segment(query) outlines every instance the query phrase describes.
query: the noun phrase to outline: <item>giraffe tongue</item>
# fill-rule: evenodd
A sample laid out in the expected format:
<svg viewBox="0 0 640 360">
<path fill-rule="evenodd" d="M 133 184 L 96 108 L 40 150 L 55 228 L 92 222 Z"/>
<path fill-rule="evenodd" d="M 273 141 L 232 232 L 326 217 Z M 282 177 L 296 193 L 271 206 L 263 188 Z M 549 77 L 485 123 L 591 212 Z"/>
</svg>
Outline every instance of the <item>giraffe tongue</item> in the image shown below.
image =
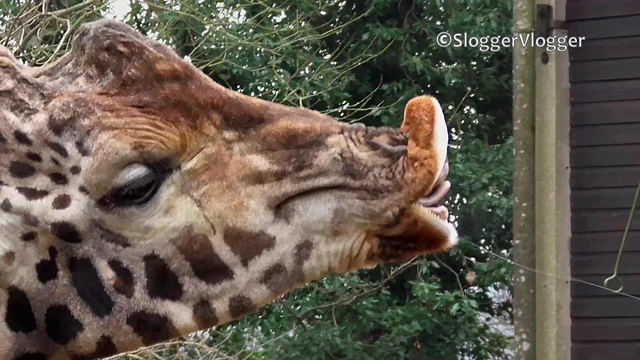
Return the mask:
<svg viewBox="0 0 640 360">
<path fill-rule="evenodd" d="M 419 199 L 417 204 L 419 204 L 436 215 L 443 220 L 448 220 L 448 209 L 444 206 L 440 205 L 449 192 L 451 188 L 451 183 L 448 181 L 444 181 L 438 185 L 429 195 Z"/>
</svg>

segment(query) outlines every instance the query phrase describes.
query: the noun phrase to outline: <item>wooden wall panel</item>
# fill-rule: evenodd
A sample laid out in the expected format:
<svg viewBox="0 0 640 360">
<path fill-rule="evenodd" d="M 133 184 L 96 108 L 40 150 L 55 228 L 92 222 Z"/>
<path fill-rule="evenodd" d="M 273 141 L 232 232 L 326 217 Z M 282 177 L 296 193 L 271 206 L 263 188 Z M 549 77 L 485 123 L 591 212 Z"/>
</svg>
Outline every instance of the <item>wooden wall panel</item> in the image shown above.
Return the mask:
<svg viewBox="0 0 640 360">
<path fill-rule="evenodd" d="M 573 127 L 572 131 L 578 130 L 577 126 L 588 125 L 598 125 L 619 124 L 636 123 L 640 117 L 640 100 L 632 100 L 628 101 L 599 102 L 591 103 L 572 103 L 570 111 L 570 122 Z"/>
<path fill-rule="evenodd" d="M 613 1 L 609 0 L 567 0 L 566 9 L 566 19 L 570 21 L 616 17 L 634 15 L 640 15 L 640 3 L 636 0 L 617 0 Z"/>
<path fill-rule="evenodd" d="M 583 47 L 569 50 L 570 105 L 571 191 L 571 275 L 574 279 L 571 284 L 572 348 L 572 360 L 623 360 L 640 359 L 640 210 L 632 223 L 632 228 L 621 261 L 619 272 L 624 284 L 623 295 L 603 288 L 603 281 L 612 274 L 636 189 L 640 180 L 640 0 L 568 0 L 566 6 L 569 36 L 584 36 Z"/>
</svg>

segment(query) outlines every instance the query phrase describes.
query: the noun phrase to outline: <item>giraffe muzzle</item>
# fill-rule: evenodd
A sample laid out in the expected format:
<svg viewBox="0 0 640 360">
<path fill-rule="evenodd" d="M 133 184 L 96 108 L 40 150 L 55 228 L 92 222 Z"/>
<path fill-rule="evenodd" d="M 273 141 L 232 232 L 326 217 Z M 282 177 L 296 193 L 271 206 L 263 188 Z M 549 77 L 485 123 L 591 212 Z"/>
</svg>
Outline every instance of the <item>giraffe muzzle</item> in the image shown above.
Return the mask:
<svg viewBox="0 0 640 360">
<path fill-rule="evenodd" d="M 404 261 L 416 256 L 445 251 L 456 245 L 458 241 L 458 235 L 454 226 L 448 221 L 449 215 L 448 209 L 442 204 L 451 188 L 451 184 L 447 179 L 449 172 L 449 165 L 447 157 L 448 131 L 445 119 L 440 105 L 435 98 L 428 96 L 421 96 L 410 100 L 406 107 L 401 130 L 408 138 L 407 154 L 403 159 L 405 167 L 403 196 L 404 206 L 392 224 L 375 235 L 377 242 L 371 257 L 374 261 L 391 262 Z"/>
</svg>

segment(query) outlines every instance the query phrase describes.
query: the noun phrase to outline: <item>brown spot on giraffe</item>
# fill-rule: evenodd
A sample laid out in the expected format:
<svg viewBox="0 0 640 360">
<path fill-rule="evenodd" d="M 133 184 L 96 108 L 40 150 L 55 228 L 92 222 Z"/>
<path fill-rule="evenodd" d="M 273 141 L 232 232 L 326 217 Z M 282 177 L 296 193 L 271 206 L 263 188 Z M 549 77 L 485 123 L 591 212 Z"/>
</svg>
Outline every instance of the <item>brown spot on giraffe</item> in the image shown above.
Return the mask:
<svg viewBox="0 0 640 360">
<path fill-rule="evenodd" d="M 115 21 L 102 20 L 78 26 L 69 53 L 47 66 L 34 68 L 21 64 L 5 49 L 0 46 L 0 115 L 0 250 L 0 293 L 7 294 L 0 306 L 0 340 L 0 351 L 7 350 L 15 360 L 79 359 L 90 360 L 154 344 L 245 316 L 290 290 L 333 273 L 342 273 L 449 249 L 457 243 L 456 229 L 447 220 L 447 210 L 439 205 L 451 185 L 447 180 L 447 125 L 437 99 L 422 95 L 407 102 L 402 128 L 351 126 L 309 109 L 290 107 L 252 97 L 222 87 L 168 48 Z"/>
<path fill-rule="evenodd" d="M 216 325 L 219 320 L 214 309 L 208 300 L 205 299 L 198 302 L 194 305 L 193 310 L 193 314 L 194 320 L 198 327 L 204 329 L 210 328 Z"/>
<path fill-rule="evenodd" d="M 235 319 L 247 314 L 254 310 L 255 306 L 252 300 L 248 297 L 244 295 L 235 295 L 230 298 L 228 304 L 229 312 L 231 317 Z"/>
<path fill-rule="evenodd" d="M 26 198 L 26 199 L 31 200 L 38 200 L 43 198 L 49 195 L 49 191 L 45 190 L 42 190 L 29 187 L 16 187 L 16 190 Z"/>
<path fill-rule="evenodd" d="M 173 239 L 172 242 L 183 256 L 189 264 L 196 277 L 210 285 L 214 285 L 233 278 L 234 273 L 231 269 L 215 252 L 209 238 L 203 234 L 193 234 L 191 231 L 185 235 Z"/>
<path fill-rule="evenodd" d="M 54 199 L 52 203 L 52 208 L 56 210 L 62 210 L 68 208 L 71 204 L 72 200 L 70 196 L 67 194 L 58 194 Z"/>
<path fill-rule="evenodd" d="M 282 263 L 276 263 L 269 267 L 264 273 L 261 282 L 265 285 L 275 294 L 280 295 L 286 292 L 289 288 L 291 284 L 298 284 L 304 282 L 305 274 L 303 267 L 306 261 L 310 258 L 313 247 L 313 242 L 306 240 L 296 245 L 294 249 L 293 267 L 289 269 Z"/>
<path fill-rule="evenodd" d="M 11 203 L 9 199 L 4 199 L 0 205 L 0 209 L 4 211 L 5 212 L 10 212 L 12 208 L 12 207 Z"/>
<path fill-rule="evenodd" d="M 65 147 L 61 144 L 57 142 L 52 141 L 48 141 L 47 143 L 48 147 L 63 158 L 68 158 L 69 154 Z M 55 160 L 56 163 L 57 161 L 57 165 L 60 165 L 59 161 Z"/>
<path fill-rule="evenodd" d="M 58 251 L 55 247 L 51 246 L 48 250 L 49 255 L 49 259 L 43 259 L 36 264 L 36 268 L 37 276 L 39 281 L 44 284 L 48 282 L 56 279 L 58 275 L 58 266 L 57 261 Z"/>
<path fill-rule="evenodd" d="M 49 174 L 49 179 L 50 177 L 51 182 L 57 185 L 67 185 L 69 182 L 68 178 L 63 174 L 56 172 Z"/>
<path fill-rule="evenodd" d="M 250 261 L 271 248 L 275 245 L 275 237 L 262 231 L 259 232 L 241 229 L 236 227 L 225 227 L 223 237 L 225 242 L 240 259 L 243 265 L 247 266 Z"/>
<path fill-rule="evenodd" d="M 29 164 L 17 160 L 13 160 L 10 164 L 8 171 L 11 176 L 17 179 L 22 179 L 27 178 L 33 176 L 36 172 L 35 168 Z"/>
<path fill-rule="evenodd" d="M 27 231 L 20 236 L 20 239 L 23 241 L 28 242 L 32 241 L 36 239 L 38 235 L 37 232 L 33 231 Z"/>
<path fill-rule="evenodd" d="M 164 340 L 171 339 L 179 334 L 172 323 L 170 319 L 165 316 L 155 313 L 144 311 L 138 311 L 131 314 L 127 319 L 126 324 L 132 328 L 136 335 L 140 337 L 144 345 L 150 345 L 158 343 Z"/>
<path fill-rule="evenodd" d="M 130 269 L 121 262 L 115 259 L 108 262 L 109 267 L 111 268 L 115 275 L 112 285 L 115 290 L 116 291 L 121 294 L 130 299 L 134 294 L 134 289 L 135 281 L 132 273 Z"/>
<path fill-rule="evenodd" d="M 178 277 L 170 268 L 166 261 L 154 253 L 143 256 L 143 261 L 145 266 L 146 282 L 146 286 L 147 292 L 150 298 L 166 299 L 171 300 L 179 300 L 183 294 L 183 286 Z"/>
<path fill-rule="evenodd" d="M 29 136 L 24 132 L 17 128 L 14 132 L 14 136 L 18 143 L 28 146 L 34 145 L 33 144 L 33 143 Z"/>
<path fill-rule="evenodd" d="M 44 319 L 46 333 L 52 342 L 61 345 L 66 345 L 74 340 L 84 328 L 82 324 L 67 305 L 57 304 L 47 308 Z"/>
<path fill-rule="evenodd" d="M 297 244 L 294 250 L 295 257 L 294 258 L 294 264 L 298 267 L 302 267 L 305 262 L 309 259 L 314 246 L 313 241 L 305 240 L 298 244 Z"/>
<path fill-rule="evenodd" d="M 88 354 L 83 355 L 79 354 L 73 355 L 71 356 L 71 360 L 89 360 L 108 357 L 117 353 L 118 349 L 109 336 L 103 335 L 97 340 L 94 351 Z"/>
<path fill-rule="evenodd" d="M 5 265 L 8 267 L 12 266 L 14 264 L 16 256 L 16 253 L 13 251 L 7 251 L 2 257 L 2 259 Z"/>
<path fill-rule="evenodd" d="M 91 311 L 96 317 L 103 318 L 111 314 L 115 305 L 114 301 L 107 292 L 95 266 L 90 259 L 85 258 L 70 257 L 68 264 L 68 268 L 71 275 L 72 284 L 76 293 L 83 302 Z"/>
<path fill-rule="evenodd" d="M 270 266 L 265 272 L 263 276 L 262 283 L 269 287 L 274 293 L 279 294 L 283 293 L 290 286 L 291 282 L 288 277 L 292 275 L 287 269 L 285 265 L 281 263 L 277 263 Z"/>
<path fill-rule="evenodd" d="M 37 327 L 36 320 L 33 312 L 32 305 L 26 293 L 22 290 L 14 286 L 10 286 L 7 290 L 7 297 L 5 321 L 11 331 L 17 333 L 29 333 L 35 331 Z"/>
<path fill-rule="evenodd" d="M 76 244 L 82 242 L 82 238 L 80 233 L 77 228 L 74 224 L 68 221 L 56 221 L 51 224 L 50 229 L 51 234 L 58 239 L 68 243 Z"/>
<path fill-rule="evenodd" d="M 42 158 L 39 154 L 32 152 L 27 152 L 25 156 L 30 160 L 37 163 L 41 163 L 42 162 Z"/>
</svg>

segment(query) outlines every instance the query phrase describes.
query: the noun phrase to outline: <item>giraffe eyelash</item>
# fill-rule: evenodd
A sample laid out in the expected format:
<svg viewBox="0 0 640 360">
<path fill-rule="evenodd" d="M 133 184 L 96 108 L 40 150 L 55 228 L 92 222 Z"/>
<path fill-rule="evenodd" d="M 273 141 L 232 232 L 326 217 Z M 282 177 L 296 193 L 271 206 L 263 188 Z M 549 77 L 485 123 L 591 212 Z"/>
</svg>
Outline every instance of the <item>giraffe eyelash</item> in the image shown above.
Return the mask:
<svg viewBox="0 0 640 360">
<path fill-rule="evenodd" d="M 139 164 L 135 164 L 131 172 L 125 176 L 126 182 L 116 187 L 105 196 L 98 200 L 98 206 L 106 210 L 110 210 L 116 208 L 120 208 L 140 206 L 144 205 L 153 199 L 158 192 L 164 182 L 174 170 L 173 168 L 156 164 L 145 165 Z"/>
</svg>

